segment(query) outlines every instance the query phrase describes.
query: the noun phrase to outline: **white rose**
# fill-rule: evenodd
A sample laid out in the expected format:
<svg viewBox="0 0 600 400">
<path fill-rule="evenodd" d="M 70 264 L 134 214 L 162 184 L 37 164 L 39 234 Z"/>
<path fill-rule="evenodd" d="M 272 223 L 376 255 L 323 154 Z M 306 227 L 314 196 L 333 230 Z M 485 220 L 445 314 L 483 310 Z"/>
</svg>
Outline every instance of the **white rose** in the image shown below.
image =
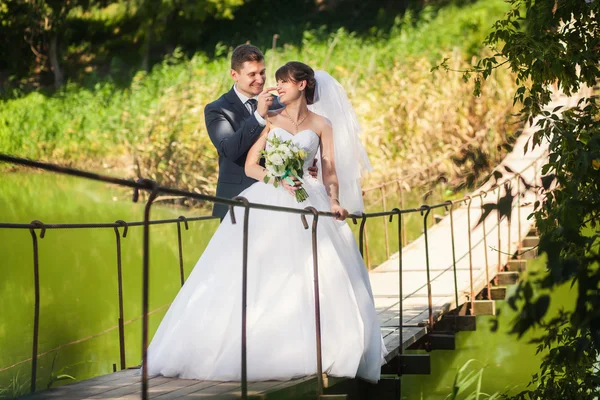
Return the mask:
<svg viewBox="0 0 600 400">
<path fill-rule="evenodd" d="M 292 150 L 288 147 L 287 146 L 282 149 L 281 150 L 286 159 L 288 159 L 292 158 L 294 154 Z"/>
<path fill-rule="evenodd" d="M 281 176 L 285 173 L 279 171 L 275 166 L 267 164 L 266 167 L 267 170 L 270 176 L 275 177 Z"/>
<path fill-rule="evenodd" d="M 283 165 L 283 159 L 280 154 L 275 153 L 271 153 L 268 158 L 271 164 L 275 166 L 279 166 Z"/>
</svg>

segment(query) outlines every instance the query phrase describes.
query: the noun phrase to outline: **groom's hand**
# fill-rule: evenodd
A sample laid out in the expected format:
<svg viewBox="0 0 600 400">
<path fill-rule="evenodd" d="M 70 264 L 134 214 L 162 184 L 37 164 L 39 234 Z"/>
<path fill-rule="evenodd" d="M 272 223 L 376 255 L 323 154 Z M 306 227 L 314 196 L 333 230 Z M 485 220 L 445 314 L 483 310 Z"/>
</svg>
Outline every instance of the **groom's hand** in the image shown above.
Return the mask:
<svg viewBox="0 0 600 400">
<path fill-rule="evenodd" d="M 274 98 L 270 91 L 276 90 L 276 88 L 271 87 L 263 90 L 263 92 L 258 95 L 257 111 L 261 117 L 266 118 L 269 108 L 273 104 Z"/>
<path fill-rule="evenodd" d="M 318 178 L 318 174 L 317 159 L 315 158 L 312 166 L 308 168 L 308 171 L 311 176 L 312 177 L 316 179 Z"/>
</svg>

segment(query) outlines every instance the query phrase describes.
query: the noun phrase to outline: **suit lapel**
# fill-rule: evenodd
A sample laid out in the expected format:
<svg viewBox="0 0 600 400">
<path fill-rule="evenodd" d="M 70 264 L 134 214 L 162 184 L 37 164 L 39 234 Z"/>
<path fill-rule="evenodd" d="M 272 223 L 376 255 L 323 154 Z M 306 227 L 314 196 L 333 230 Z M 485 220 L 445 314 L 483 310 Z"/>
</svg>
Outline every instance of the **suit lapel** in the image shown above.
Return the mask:
<svg viewBox="0 0 600 400">
<path fill-rule="evenodd" d="M 227 93 L 226 97 L 233 107 L 236 114 L 237 115 L 243 119 L 245 117 L 249 116 L 249 112 L 245 106 L 244 106 L 239 98 L 235 92 L 232 85 L 231 90 Z"/>
</svg>

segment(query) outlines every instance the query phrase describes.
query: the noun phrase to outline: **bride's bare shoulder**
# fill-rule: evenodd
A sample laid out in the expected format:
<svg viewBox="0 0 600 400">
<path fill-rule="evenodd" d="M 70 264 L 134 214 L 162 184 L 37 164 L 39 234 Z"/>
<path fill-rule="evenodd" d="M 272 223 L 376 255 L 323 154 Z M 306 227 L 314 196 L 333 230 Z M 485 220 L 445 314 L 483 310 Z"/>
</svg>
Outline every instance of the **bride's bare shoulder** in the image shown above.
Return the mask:
<svg viewBox="0 0 600 400">
<path fill-rule="evenodd" d="M 312 112 L 311 112 L 316 130 L 316 131 L 319 135 L 320 136 L 325 130 L 330 129 L 332 125 L 330 120 L 327 118 Z"/>
</svg>

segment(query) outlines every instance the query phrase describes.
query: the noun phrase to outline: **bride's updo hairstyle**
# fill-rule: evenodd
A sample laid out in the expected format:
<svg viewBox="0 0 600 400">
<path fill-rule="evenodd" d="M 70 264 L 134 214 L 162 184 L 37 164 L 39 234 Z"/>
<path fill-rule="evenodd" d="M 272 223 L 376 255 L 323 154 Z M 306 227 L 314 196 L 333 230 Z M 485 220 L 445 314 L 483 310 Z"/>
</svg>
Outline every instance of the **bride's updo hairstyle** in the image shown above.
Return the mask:
<svg viewBox="0 0 600 400">
<path fill-rule="evenodd" d="M 278 69 L 275 74 L 276 80 L 286 82 L 291 81 L 295 83 L 305 80 L 307 84 L 304 91 L 308 105 L 314 104 L 315 96 L 316 82 L 314 70 L 309 66 L 303 63 L 295 61 L 292 61 L 287 63 Z"/>
</svg>

